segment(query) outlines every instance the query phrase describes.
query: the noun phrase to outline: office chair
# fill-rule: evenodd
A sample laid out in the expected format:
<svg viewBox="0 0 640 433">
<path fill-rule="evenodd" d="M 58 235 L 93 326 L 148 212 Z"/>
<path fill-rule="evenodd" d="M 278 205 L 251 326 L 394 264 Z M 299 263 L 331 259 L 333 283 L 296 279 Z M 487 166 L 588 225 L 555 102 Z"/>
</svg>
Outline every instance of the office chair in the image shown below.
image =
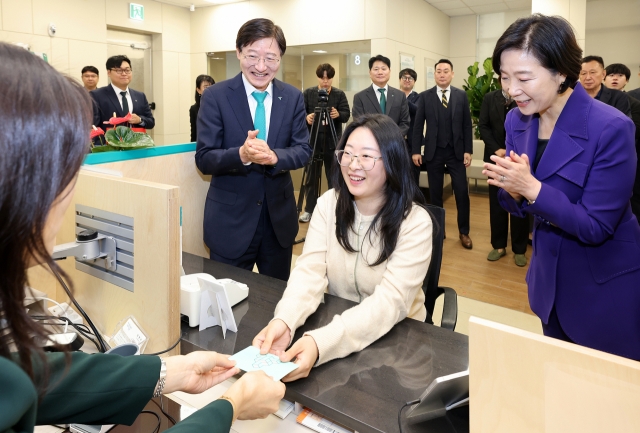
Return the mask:
<svg viewBox="0 0 640 433">
<path fill-rule="evenodd" d="M 431 214 L 434 228 L 431 260 L 422 288 L 425 294 L 425 304 L 427 315 L 425 322 L 433 324 L 432 318 L 436 300 L 440 295 L 444 294 L 444 300 L 441 327 L 454 331 L 457 321 L 457 295 L 454 289 L 447 287 L 440 287 L 438 284 L 443 252 L 444 231 L 445 223 L 445 209 L 437 206 L 427 205 L 427 208 Z"/>
</svg>

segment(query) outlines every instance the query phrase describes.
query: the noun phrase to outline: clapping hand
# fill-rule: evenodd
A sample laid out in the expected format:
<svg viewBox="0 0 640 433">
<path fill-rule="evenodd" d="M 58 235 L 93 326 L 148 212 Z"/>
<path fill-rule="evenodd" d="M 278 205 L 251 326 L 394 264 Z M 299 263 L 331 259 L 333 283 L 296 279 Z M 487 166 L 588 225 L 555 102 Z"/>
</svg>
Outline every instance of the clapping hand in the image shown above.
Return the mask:
<svg viewBox="0 0 640 433">
<path fill-rule="evenodd" d="M 276 165 L 278 158 L 274 151 L 270 149 L 268 145 L 264 140 L 257 138 L 259 130 L 248 131 L 247 138 L 239 150 L 241 161 L 245 164 L 249 162 L 262 165 Z"/>
<path fill-rule="evenodd" d="M 499 187 L 505 190 L 516 200 L 521 200 L 525 198 L 532 201 L 536 200 L 541 188 L 541 183 L 531 174 L 529 158 L 526 154 L 518 155 L 512 149 L 506 158 L 501 158 L 496 155 L 492 155 L 491 160 L 496 164 L 485 163 L 484 166 L 483 174 L 488 176 L 488 184 Z"/>
</svg>

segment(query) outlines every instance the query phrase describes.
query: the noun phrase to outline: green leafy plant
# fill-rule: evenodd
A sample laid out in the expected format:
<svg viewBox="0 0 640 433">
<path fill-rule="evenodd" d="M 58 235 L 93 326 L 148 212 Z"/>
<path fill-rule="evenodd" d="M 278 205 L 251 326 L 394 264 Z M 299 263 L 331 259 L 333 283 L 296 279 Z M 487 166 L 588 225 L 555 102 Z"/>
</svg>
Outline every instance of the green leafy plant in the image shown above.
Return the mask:
<svg viewBox="0 0 640 433">
<path fill-rule="evenodd" d="M 468 79 L 464 81 L 465 85 L 462 86 L 466 93 L 469 101 L 471 112 L 472 121 L 474 128 L 475 138 L 479 140 L 480 136 L 478 126 L 480 111 L 483 99 L 486 93 L 496 90 L 501 88 L 498 78 L 494 76 L 491 58 L 487 58 L 483 63 L 484 75 L 478 76 L 479 68 L 479 64 L 477 61 L 467 69 L 469 75 Z"/>
<path fill-rule="evenodd" d="M 92 148 L 92 153 L 96 153 L 114 151 L 132 150 L 137 149 L 151 147 L 155 146 L 153 139 L 148 134 L 132 131 L 131 128 L 124 126 L 118 126 L 105 132 L 104 136 L 107 144 L 103 146 L 97 146 Z"/>
</svg>

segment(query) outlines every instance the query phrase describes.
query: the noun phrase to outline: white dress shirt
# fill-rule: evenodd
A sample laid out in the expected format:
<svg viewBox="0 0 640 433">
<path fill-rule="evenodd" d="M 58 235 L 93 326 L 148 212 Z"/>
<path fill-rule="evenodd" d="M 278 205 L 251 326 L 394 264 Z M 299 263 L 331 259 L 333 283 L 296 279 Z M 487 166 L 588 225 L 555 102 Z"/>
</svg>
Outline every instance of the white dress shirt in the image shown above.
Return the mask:
<svg viewBox="0 0 640 433">
<path fill-rule="evenodd" d="M 388 89 L 389 87 L 387 83 L 384 87 L 379 87 L 375 84 L 372 83 L 372 87 L 376 96 L 378 100 L 378 103 L 380 103 L 381 92 L 378 91 L 378 89 L 385 89 L 385 96 L 388 101 Z"/>
<path fill-rule="evenodd" d="M 256 91 L 260 92 L 252 85 L 250 83 L 242 73 L 242 78 L 251 114 L 252 120 L 255 124 L 255 114 L 258 104 L 257 100 L 253 97 L 252 93 Z M 264 100 L 265 113 L 267 130 L 265 136 L 265 141 L 267 141 L 270 123 L 270 118 L 273 99 L 273 84 L 271 81 L 266 89 L 267 95 Z"/>
<path fill-rule="evenodd" d="M 244 74 L 242 74 L 242 78 L 252 119 L 255 125 L 255 115 L 258 104 L 257 100 L 253 97 L 252 93 L 255 91 L 258 91 L 246 78 Z M 265 113 L 267 130 L 265 136 L 265 142 L 268 138 L 268 134 L 270 123 L 270 117 L 273 99 L 272 100 L 273 90 L 273 84 L 271 81 L 266 89 L 267 95 L 264 100 Z M 248 166 L 252 162 L 242 163 Z"/>
<path fill-rule="evenodd" d="M 115 92 L 116 92 L 116 96 L 117 96 L 120 103 L 120 107 L 122 108 L 123 106 L 122 101 L 123 95 L 119 92 L 123 92 L 124 91 L 117 87 L 112 83 L 111 85 Z M 132 112 L 133 104 L 133 103 L 128 87 L 125 91 L 129 109 L 129 112 Z"/>
</svg>

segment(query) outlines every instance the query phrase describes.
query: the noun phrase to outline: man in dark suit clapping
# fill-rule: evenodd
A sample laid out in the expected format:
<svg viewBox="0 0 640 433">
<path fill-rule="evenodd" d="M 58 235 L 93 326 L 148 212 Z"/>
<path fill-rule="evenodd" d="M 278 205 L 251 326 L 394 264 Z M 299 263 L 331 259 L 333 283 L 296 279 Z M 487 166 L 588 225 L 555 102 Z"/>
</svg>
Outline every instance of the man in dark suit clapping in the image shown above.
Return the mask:
<svg viewBox="0 0 640 433">
<path fill-rule="evenodd" d="M 466 167 L 470 166 L 473 146 L 471 115 L 467 96 L 465 92 L 450 85 L 454 75 L 452 63 L 446 59 L 441 59 L 435 66 L 435 77 L 437 85 L 420 94 L 413 133 L 412 148 L 412 157 L 414 164 L 419 167 L 422 163 L 421 146 L 424 146 L 424 157 L 428 176 L 431 204 L 443 207 L 443 187 L 445 166 L 450 173 L 456 202 L 459 237 L 463 247 L 467 249 L 472 249 L 472 242 L 469 236 L 470 203 L 466 173 Z M 426 137 L 422 134 L 425 123 L 427 124 Z"/>
<path fill-rule="evenodd" d="M 296 204 L 290 171 L 303 167 L 308 161 L 311 153 L 302 93 L 292 86 L 275 79 L 286 48 L 286 41 L 281 28 L 268 19 L 259 18 L 248 21 L 239 30 L 236 41 L 236 52 L 240 65 L 241 73 L 230 79 L 216 84 L 203 93 L 197 127 L 198 134 L 195 161 L 201 172 L 212 176 L 204 211 L 204 241 L 209 248 L 211 259 L 249 270 L 256 264 L 260 273 L 284 280 L 289 278 L 292 255 L 292 245 L 298 230 Z"/>
<path fill-rule="evenodd" d="M 385 114 L 392 118 L 399 127 L 403 136 L 406 136 L 409 130 L 410 122 L 409 110 L 406 98 L 403 92 L 397 89 L 387 85 L 390 78 L 390 59 L 381 55 L 378 55 L 369 59 L 369 68 L 372 85 L 354 95 L 352 114 L 354 119 L 364 114 Z"/>
</svg>

